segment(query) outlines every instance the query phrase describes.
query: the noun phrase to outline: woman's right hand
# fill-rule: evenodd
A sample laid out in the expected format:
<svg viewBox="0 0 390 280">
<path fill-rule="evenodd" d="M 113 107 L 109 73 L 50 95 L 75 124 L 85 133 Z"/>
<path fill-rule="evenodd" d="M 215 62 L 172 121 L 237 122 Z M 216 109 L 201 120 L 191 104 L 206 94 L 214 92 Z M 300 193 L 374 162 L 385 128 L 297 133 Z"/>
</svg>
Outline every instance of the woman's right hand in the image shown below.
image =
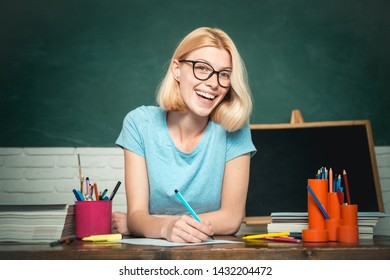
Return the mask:
<svg viewBox="0 0 390 280">
<path fill-rule="evenodd" d="M 184 243 L 199 243 L 203 241 L 209 240 L 214 233 L 210 222 L 206 221 L 201 223 L 189 216 L 185 215 L 174 219 L 169 219 L 168 223 L 163 227 L 162 232 L 162 236 L 169 241 L 173 242 Z"/>
</svg>

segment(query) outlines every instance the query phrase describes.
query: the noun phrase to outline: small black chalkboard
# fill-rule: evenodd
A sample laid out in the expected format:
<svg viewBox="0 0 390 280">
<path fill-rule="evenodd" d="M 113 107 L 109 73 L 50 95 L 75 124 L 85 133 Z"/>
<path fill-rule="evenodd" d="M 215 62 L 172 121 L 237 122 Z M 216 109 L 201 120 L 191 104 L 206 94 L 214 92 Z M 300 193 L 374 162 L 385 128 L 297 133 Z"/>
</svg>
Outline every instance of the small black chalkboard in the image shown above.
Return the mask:
<svg viewBox="0 0 390 280">
<path fill-rule="evenodd" d="M 246 216 L 266 216 L 274 212 L 307 212 L 307 180 L 315 177 L 317 170 L 323 167 L 331 168 L 336 176 L 346 170 L 348 178 L 351 200 L 351 204 L 358 204 L 358 212 L 384 212 L 384 208 L 382 198 L 374 150 L 370 121 L 366 120 L 359 121 L 340 121 L 266 125 L 251 125 L 252 139 L 258 151 L 251 161 L 251 170 L 246 210 Z"/>
</svg>

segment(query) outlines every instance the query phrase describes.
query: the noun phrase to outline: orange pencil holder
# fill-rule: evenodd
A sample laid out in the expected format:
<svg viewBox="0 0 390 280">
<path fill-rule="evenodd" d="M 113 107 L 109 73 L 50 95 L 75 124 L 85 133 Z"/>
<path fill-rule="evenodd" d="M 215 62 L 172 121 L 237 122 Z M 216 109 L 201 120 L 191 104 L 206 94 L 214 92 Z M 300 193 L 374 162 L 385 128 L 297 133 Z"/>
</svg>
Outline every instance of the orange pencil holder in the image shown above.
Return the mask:
<svg viewBox="0 0 390 280">
<path fill-rule="evenodd" d="M 338 229 L 337 238 L 339 242 L 354 243 L 358 243 L 359 239 L 358 222 L 358 205 L 350 204 L 352 205 L 341 205 L 341 223 Z"/>
<path fill-rule="evenodd" d="M 306 242 L 328 242 L 328 231 L 325 225 L 325 218 L 317 204 L 311 194 L 309 192 L 307 193 L 308 199 L 308 229 L 302 230 L 302 240 Z M 324 179 L 308 179 L 308 184 L 313 191 L 316 196 L 323 207 L 327 207 L 328 203 L 328 180 Z"/>
<path fill-rule="evenodd" d="M 336 192 L 329 192 L 328 195 L 328 208 L 327 206 L 328 214 L 330 219 L 326 220 L 325 221 L 325 226 L 328 231 L 328 240 L 331 241 L 336 241 L 338 240 L 337 235 L 338 229 L 340 225 L 341 221 L 341 207 L 338 195 Z"/>
</svg>

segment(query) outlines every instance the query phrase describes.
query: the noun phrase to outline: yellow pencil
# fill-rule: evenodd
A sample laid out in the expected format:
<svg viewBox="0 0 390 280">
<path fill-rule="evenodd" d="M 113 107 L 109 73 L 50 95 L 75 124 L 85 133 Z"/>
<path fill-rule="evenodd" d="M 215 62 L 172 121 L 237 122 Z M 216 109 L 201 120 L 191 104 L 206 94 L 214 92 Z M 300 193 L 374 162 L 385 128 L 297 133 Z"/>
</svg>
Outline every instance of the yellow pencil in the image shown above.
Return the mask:
<svg viewBox="0 0 390 280">
<path fill-rule="evenodd" d="M 82 172 L 81 165 L 80 154 L 78 154 L 78 162 L 79 172 L 80 186 L 80 190 L 83 195 L 84 195 L 84 189 L 83 185 L 84 179 Z M 87 187 L 88 189 L 88 186 Z"/>
<path fill-rule="evenodd" d="M 242 239 L 247 240 L 259 239 L 267 237 L 272 237 L 287 236 L 291 233 L 289 232 L 276 232 L 276 233 L 258 234 L 254 235 L 250 235 L 242 237 Z"/>
<path fill-rule="evenodd" d="M 106 234 L 104 235 L 90 235 L 92 236 L 82 238 L 83 241 L 103 242 L 111 241 L 115 241 L 123 239 L 121 234 Z"/>
</svg>

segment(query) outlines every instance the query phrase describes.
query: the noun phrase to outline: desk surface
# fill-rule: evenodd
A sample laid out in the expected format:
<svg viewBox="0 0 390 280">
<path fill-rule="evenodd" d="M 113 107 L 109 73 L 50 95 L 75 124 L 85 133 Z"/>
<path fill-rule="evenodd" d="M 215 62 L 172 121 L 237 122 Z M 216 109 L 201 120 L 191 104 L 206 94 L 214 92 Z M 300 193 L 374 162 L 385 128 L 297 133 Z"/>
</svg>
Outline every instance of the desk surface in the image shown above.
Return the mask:
<svg viewBox="0 0 390 280">
<path fill-rule="evenodd" d="M 118 244 L 102 244 L 82 242 L 78 240 L 66 245 L 51 247 L 47 244 L 0 244 L 0 259 L 7 260 L 13 259 L 22 260 L 38 259 L 43 260 L 72 260 L 77 259 L 92 260 L 96 259 L 107 260 L 128 260 L 132 259 L 159 260 L 213 260 L 222 260 L 226 259 L 233 260 L 246 260 L 250 259 L 257 260 L 281 260 L 334 259 L 342 259 L 346 260 L 361 259 L 379 259 L 386 260 L 390 259 L 390 236 L 375 236 L 373 240 L 360 240 L 358 244 L 353 244 L 333 242 L 321 243 L 286 243 L 267 241 L 263 241 L 255 243 L 221 244 L 192 246 L 170 247 L 144 246 L 140 245 Z M 228 237 L 224 236 L 216 239 L 242 240 L 240 238 L 231 236 Z"/>
</svg>

